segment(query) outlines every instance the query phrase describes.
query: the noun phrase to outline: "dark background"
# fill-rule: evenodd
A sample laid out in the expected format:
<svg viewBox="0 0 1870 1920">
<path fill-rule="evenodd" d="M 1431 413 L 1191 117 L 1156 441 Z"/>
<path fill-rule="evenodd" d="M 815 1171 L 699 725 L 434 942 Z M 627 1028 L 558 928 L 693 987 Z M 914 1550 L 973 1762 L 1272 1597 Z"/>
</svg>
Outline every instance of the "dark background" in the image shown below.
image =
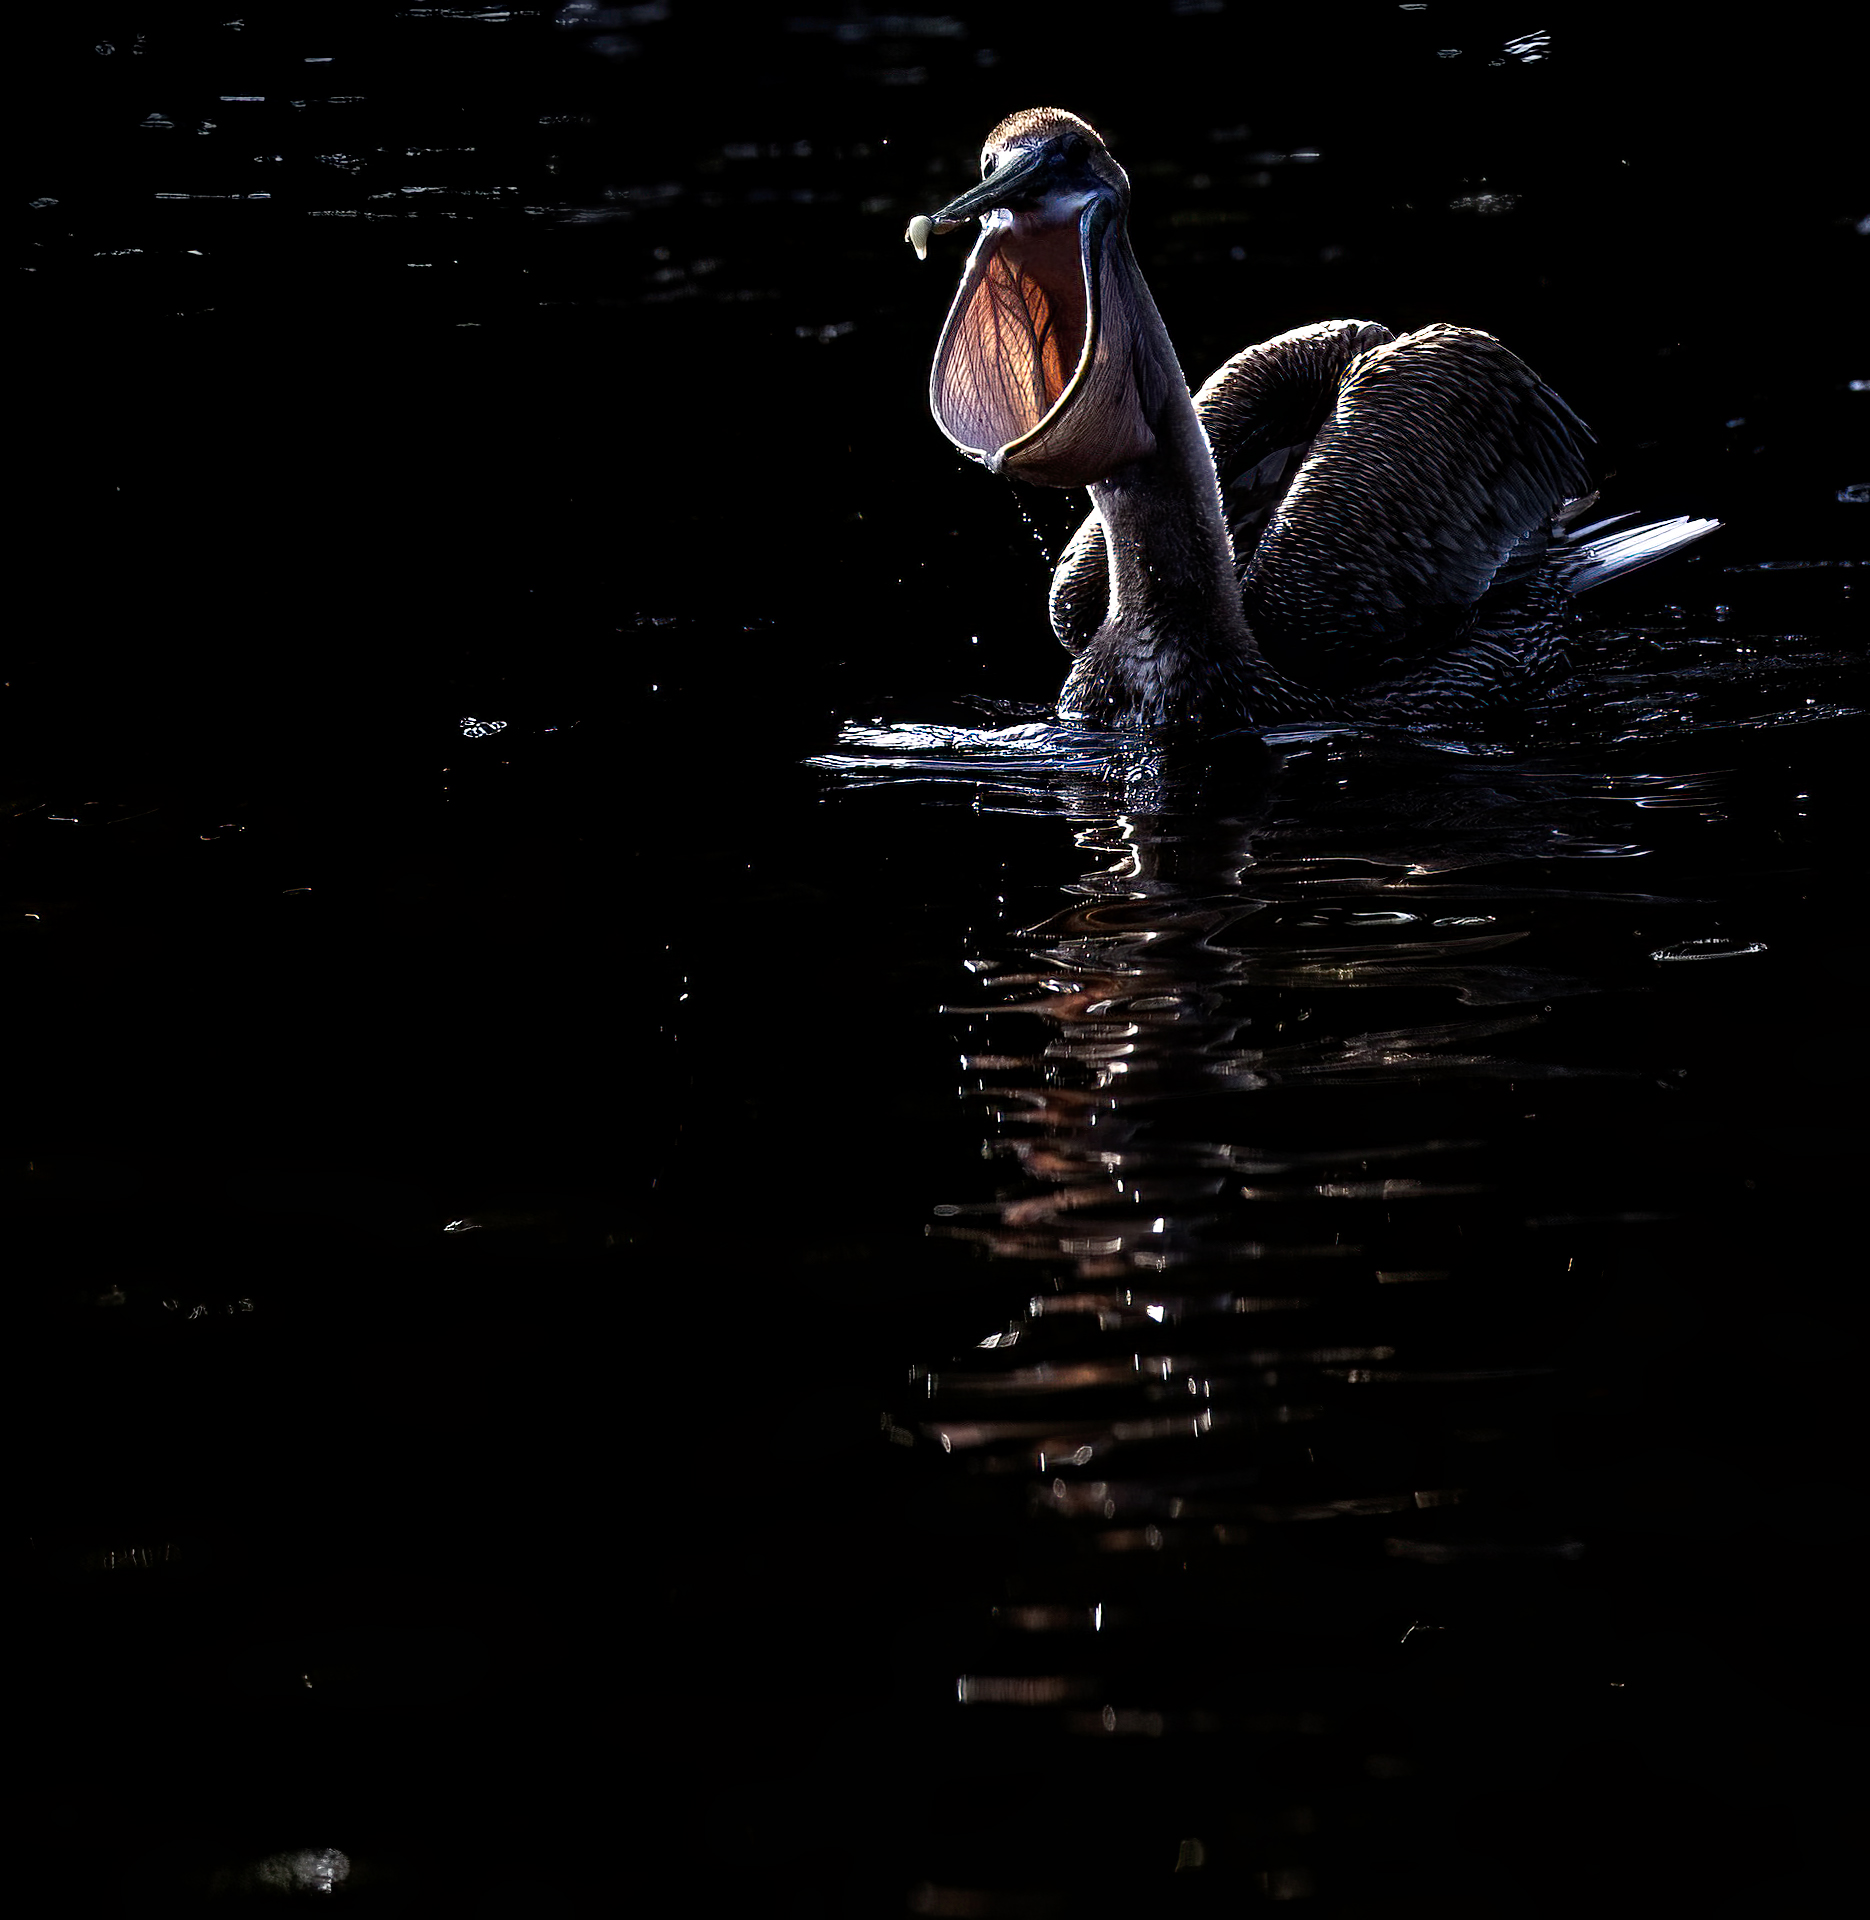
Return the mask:
<svg viewBox="0 0 1870 1920">
<path fill-rule="evenodd" d="M 974 1141 L 945 1086 L 953 961 L 918 930 L 969 885 L 934 839 L 818 811 L 802 761 L 848 716 L 934 713 L 966 693 L 1045 701 L 1061 670 L 1042 618 L 1045 573 L 1079 505 L 1007 489 L 960 465 L 925 417 L 925 368 L 961 259 L 958 241 L 918 268 L 901 229 L 971 178 L 980 137 L 1008 110 L 1059 103 L 1102 127 L 1135 182 L 1134 240 L 1192 381 L 1247 341 L 1326 316 L 1495 330 L 1596 426 L 1610 508 L 1720 515 L 1729 559 L 1831 558 L 1852 549 L 1862 351 L 1846 281 L 1862 249 L 1846 97 L 1862 53 L 1807 13 L 1720 27 L 1650 10 L 1130 8 L 901 17 L 713 9 L 233 8 L 37 16 L 14 102 L 24 158 L 20 598 L 6 668 L 14 1223 L 28 1336 L 21 1374 L 39 1834 L 75 1905 L 189 1903 L 224 1865 L 280 1845 L 341 1844 L 360 1861 L 356 1894 L 401 1911 L 539 1910 L 576 1889 L 644 1899 L 667 1872 L 839 1911 L 852 1824 L 886 1775 L 879 1597 L 917 1579 L 913 1546 L 870 1527 L 875 1409 L 902 1366 L 971 1310 L 928 1271 L 919 1223 Z M 175 1546 L 142 1586 L 98 1577 L 99 1554 Z M 1746 605 L 1757 579 L 1672 587 Z M 1545 58 L 1506 48 L 1549 25 Z"/>
</svg>

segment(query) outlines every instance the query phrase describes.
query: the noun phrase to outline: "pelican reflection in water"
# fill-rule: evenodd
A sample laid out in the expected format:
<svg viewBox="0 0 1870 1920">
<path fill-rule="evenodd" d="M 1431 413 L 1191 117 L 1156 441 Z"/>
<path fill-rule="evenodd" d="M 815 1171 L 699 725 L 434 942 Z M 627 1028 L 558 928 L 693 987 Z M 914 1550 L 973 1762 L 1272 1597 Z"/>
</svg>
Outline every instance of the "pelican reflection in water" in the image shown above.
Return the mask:
<svg viewBox="0 0 1870 1920">
<path fill-rule="evenodd" d="M 1068 547 L 1051 586 L 1051 625 L 1074 659 L 1058 704 L 1061 718 L 1095 726 L 1236 725 L 1305 717 L 1441 717 L 1482 709 L 1547 678 L 1559 658 L 1551 624 L 1488 627 L 1488 616 L 1514 588 L 1579 591 L 1689 543 L 1716 523 L 1682 520 L 1605 534 L 1617 522 L 1577 525 L 1593 502 L 1583 449 L 1592 436 L 1563 400 L 1490 334 L 1438 324 L 1398 338 L 1371 321 L 1331 321 L 1295 330 L 1236 354 L 1193 395 L 1128 242 L 1129 180 L 1092 127 L 1070 113 L 1042 107 L 1003 120 L 984 146 L 981 183 L 908 229 L 915 248 L 977 216 L 982 229 L 934 356 L 930 404 L 944 434 L 991 471 L 1045 486 L 1089 488 L 1094 510 Z"/>
</svg>

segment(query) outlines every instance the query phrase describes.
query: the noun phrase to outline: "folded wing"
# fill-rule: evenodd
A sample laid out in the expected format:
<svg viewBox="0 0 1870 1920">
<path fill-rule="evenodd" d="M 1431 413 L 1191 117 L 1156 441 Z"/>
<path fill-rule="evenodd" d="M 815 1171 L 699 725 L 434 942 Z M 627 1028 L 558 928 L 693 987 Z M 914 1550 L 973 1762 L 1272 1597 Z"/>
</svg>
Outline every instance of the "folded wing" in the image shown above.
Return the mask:
<svg viewBox="0 0 1870 1920">
<path fill-rule="evenodd" d="M 1335 690 L 1394 673 L 1458 633 L 1477 602 L 1507 567 L 1537 545 L 1564 504 L 1590 490 L 1584 452 L 1591 435 L 1569 407 L 1496 339 L 1473 330 L 1436 325 L 1364 352 L 1347 367 L 1299 471 L 1278 502 L 1243 568 L 1243 598 L 1250 624 L 1268 661 L 1320 688 Z"/>
</svg>

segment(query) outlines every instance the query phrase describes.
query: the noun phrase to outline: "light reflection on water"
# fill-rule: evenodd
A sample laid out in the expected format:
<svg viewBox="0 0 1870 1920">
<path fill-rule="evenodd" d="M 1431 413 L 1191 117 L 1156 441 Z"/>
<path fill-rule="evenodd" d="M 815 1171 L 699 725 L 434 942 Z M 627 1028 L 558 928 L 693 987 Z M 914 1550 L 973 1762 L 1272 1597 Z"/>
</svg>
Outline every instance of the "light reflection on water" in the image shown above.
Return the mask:
<svg viewBox="0 0 1870 1920">
<path fill-rule="evenodd" d="M 1723 1236 L 1745 1240 L 1756 1143 L 1704 1153 L 1697 1100 L 1725 1112 L 1722 1040 L 1659 1000 L 1688 975 L 1767 1003 L 1796 988 L 1798 775 L 1771 755 L 1680 765 L 1701 741 L 1767 740 L 1782 754 L 1855 709 L 1805 691 L 1849 670 L 1836 648 L 1765 643 L 1741 657 L 1678 637 L 1607 702 L 1590 677 L 1501 741 L 1322 726 L 1200 744 L 1089 734 L 1031 718 L 1005 727 L 849 726 L 819 766 L 849 806 L 944 803 L 1055 817 L 1085 862 L 1058 911 L 967 956 L 947 1007 L 965 1101 L 1000 1172 L 991 1198 L 934 1204 L 928 1232 L 1006 1271 L 1005 1310 L 963 1353 L 919 1355 L 884 1423 L 923 1525 L 960 1566 L 925 1632 L 953 1668 L 947 1718 L 930 1695 L 912 1715 L 925 1758 L 966 1782 L 920 1835 L 924 1911 L 1154 1912 L 1153 1875 L 1194 1870 L 1214 1899 L 1304 1899 L 1351 1912 L 1446 1895 L 1448 1861 L 1410 1863 L 1413 1824 L 1485 1793 L 1465 1744 L 1555 1796 L 1554 1828 L 1598 1816 L 1571 1772 L 1648 1675 L 1624 1568 L 1649 1466 L 1579 1471 L 1619 1361 L 1585 1331 L 1621 1294 L 1721 1270 Z M 1052 1837 L 963 1841 L 959 1832 L 1046 1769 L 1097 1780 L 1134 1832 L 1118 1846 L 1086 1816 Z M 1769 819 L 1778 874 L 1732 874 L 1691 841 L 1696 830 L 1755 841 Z M 1743 1798 L 1776 1792 L 1767 1763 L 1738 1760 L 1724 1790 Z M 1117 1772 L 1090 1753 L 1135 1746 L 1166 1758 Z M 1469 1868 L 1483 1904 L 1525 1871 Z M 1719 692 L 1696 727 L 1679 693 L 1690 678 Z M 1643 651 L 1647 635 L 1595 636 L 1599 656 Z M 918 1481 L 905 1469 L 927 1447 L 942 1470 Z M 1517 1703 L 1503 1716 L 1481 1700 L 1497 1682 Z"/>
</svg>

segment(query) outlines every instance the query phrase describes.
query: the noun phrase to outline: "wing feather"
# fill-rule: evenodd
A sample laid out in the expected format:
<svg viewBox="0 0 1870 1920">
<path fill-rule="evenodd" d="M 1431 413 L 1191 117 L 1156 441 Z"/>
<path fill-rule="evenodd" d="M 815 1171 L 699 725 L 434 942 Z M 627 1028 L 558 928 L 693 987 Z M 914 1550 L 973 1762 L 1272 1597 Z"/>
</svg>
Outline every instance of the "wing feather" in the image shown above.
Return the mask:
<svg viewBox="0 0 1870 1920">
<path fill-rule="evenodd" d="M 1280 502 L 1247 565 L 1243 585 L 1248 620 L 1269 662 L 1311 683 L 1333 691 L 1394 673 L 1453 636 L 1505 566 L 1527 561 L 1562 505 L 1589 490 L 1583 448 L 1592 436 L 1570 408 L 1495 338 L 1473 330 L 1435 325 L 1364 353 L 1347 369 L 1302 468 Z"/>
</svg>

